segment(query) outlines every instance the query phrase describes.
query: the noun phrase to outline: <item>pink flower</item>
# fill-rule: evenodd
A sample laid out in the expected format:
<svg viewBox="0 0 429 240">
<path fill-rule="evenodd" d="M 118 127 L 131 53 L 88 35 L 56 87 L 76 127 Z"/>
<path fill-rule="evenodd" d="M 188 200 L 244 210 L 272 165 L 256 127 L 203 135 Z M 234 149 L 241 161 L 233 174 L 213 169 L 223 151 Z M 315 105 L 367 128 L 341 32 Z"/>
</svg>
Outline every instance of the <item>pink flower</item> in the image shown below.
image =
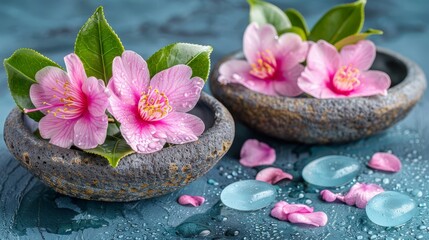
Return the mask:
<svg viewBox="0 0 429 240">
<path fill-rule="evenodd" d="M 39 130 L 42 137 L 46 139 L 50 139 L 50 143 L 65 148 L 70 148 L 73 144 L 82 149 L 87 149 L 94 148 L 105 141 L 108 123 L 108 119 L 105 112 L 108 105 L 108 99 L 109 95 L 102 80 L 99 80 L 94 77 L 87 77 L 81 61 L 77 55 L 73 54 L 69 54 L 64 58 L 67 70 L 67 73 L 59 68 L 49 66 L 44 68 L 37 72 L 35 78 L 38 84 L 33 84 L 30 89 L 30 98 L 37 109 L 23 109 L 27 113 L 36 111 L 40 111 L 46 115 L 39 121 Z"/>
<path fill-rule="evenodd" d="M 252 167 L 264 165 L 269 165 L 273 164 L 276 158 L 275 150 L 266 144 L 255 139 L 248 139 L 243 145 L 240 154 L 240 164 L 247 167 Z"/>
<path fill-rule="evenodd" d="M 271 184 L 275 184 L 278 182 L 279 182 L 284 179 L 289 179 L 289 180 L 293 179 L 293 176 L 291 174 L 284 172 L 282 169 L 278 168 L 271 167 L 261 170 L 256 176 L 256 180 L 261 181 L 263 181 Z"/>
<path fill-rule="evenodd" d="M 141 153 L 151 153 L 161 150 L 165 143 L 180 144 L 196 141 L 203 132 L 205 127 L 203 121 L 197 117 L 188 113 L 198 102 L 204 82 L 199 76 L 191 78 L 192 69 L 185 65 L 177 65 L 157 73 L 150 81 L 149 70 L 144 59 L 136 53 L 131 51 L 125 51 L 122 56 L 114 58 L 112 71 L 113 75 L 108 85 L 112 95 L 109 99 L 110 104 L 109 111 L 121 124 L 120 130 L 124 138 L 134 151 Z"/>
<path fill-rule="evenodd" d="M 390 172 L 399 172 L 402 166 L 401 162 L 398 157 L 390 153 L 384 153 L 380 152 L 374 154 L 371 159 L 368 163 L 368 166 L 374 169 Z"/>
<path fill-rule="evenodd" d="M 386 95 L 391 82 L 390 77 L 384 72 L 373 70 L 368 70 L 371 66 L 375 58 L 376 52 L 375 46 L 371 41 L 365 40 L 360 41 L 356 44 L 343 47 L 339 54 L 335 47 L 323 40 L 320 40 L 310 48 L 307 59 L 307 66 L 298 81 L 298 85 L 304 92 L 316 98 L 334 98 L 355 97 L 377 95 L 377 94 Z"/>
<path fill-rule="evenodd" d="M 323 200 L 329 202 L 333 202 L 337 200 L 344 202 L 348 205 L 355 205 L 359 208 L 365 208 L 369 200 L 373 198 L 376 195 L 384 191 L 383 188 L 375 184 L 356 183 L 356 184 L 352 186 L 348 193 L 346 195 L 336 194 L 328 190 L 324 190 L 320 192 L 321 196 Z"/>
<path fill-rule="evenodd" d="M 298 35 L 291 33 L 287 33 L 278 37 L 275 28 L 271 25 L 265 24 L 260 26 L 256 23 L 251 23 L 247 28 L 244 34 L 243 43 L 243 48 L 244 54 L 247 60 L 230 60 L 222 64 L 219 69 L 220 75 L 218 79 L 221 83 L 238 83 L 254 91 L 268 95 L 291 96 L 296 96 L 302 93 L 297 84 L 297 80 L 304 68 L 300 63 L 305 60 L 308 49 L 308 43 L 302 41 Z"/>
<path fill-rule="evenodd" d="M 288 221 L 292 223 L 300 223 L 312 225 L 317 227 L 326 225 L 328 220 L 327 215 L 323 212 L 313 212 L 314 210 L 313 208 L 306 205 L 300 204 L 289 204 L 284 201 L 279 201 L 274 207 L 271 211 L 271 216 L 283 221 Z"/>
<path fill-rule="evenodd" d="M 205 202 L 205 198 L 201 196 L 181 195 L 178 199 L 178 203 L 182 205 L 191 205 L 195 207 L 197 207 L 201 205 Z"/>
</svg>

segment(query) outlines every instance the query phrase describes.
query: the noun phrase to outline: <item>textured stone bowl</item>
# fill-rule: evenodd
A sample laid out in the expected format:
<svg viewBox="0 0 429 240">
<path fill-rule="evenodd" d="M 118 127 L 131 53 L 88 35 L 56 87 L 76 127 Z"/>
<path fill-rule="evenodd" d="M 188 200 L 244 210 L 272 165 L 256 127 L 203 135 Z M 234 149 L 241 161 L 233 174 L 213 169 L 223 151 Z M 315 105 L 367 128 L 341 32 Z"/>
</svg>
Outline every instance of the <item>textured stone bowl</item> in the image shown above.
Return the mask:
<svg viewBox="0 0 429 240">
<path fill-rule="evenodd" d="M 405 117 L 422 96 L 426 88 L 426 80 L 424 74 L 418 65 L 394 52 L 379 49 L 372 69 L 382 70 L 391 76 L 392 84 L 387 96 L 378 96 L 336 99 L 319 99 L 302 97 L 294 98 L 271 96 L 264 95 L 250 90 L 241 85 L 235 84 L 222 85 L 217 80 L 219 75 L 218 70 L 220 65 L 227 60 L 243 58 L 241 53 L 231 55 L 220 61 L 211 74 L 210 85 L 213 95 L 223 103 L 230 111 L 235 119 L 244 123 L 251 128 L 267 135 L 288 141 L 316 144 L 346 142 L 366 137 L 386 129 Z"/>
<path fill-rule="evenodd" d="M 20 163 L 43 182 L 59 193 L 79 198 L 93 200 L 126 202 L 159 196 L 176 190 L 190 183 L 210 170 L 228 150 L 232 144 L 235 132 L 233 119 L 227 109 L 213 97 L 203 93 L 197 105 L 190 113 L 200 117 L 204 121 L 206 128 L 198 141 L 181 145 L 167 147 L 158 152 L 150 154 L 131 154 L 122 159 L 117 168 L 112 168 L 104 158 L 73 149 L 65 149 L 49 144 L 47 140 L 40 139 L 33 134 L 37 125 L 16 108 L 8 116 L 5 124 L 4 133 L 5 142 L 10 151 Z"/>
</svg>

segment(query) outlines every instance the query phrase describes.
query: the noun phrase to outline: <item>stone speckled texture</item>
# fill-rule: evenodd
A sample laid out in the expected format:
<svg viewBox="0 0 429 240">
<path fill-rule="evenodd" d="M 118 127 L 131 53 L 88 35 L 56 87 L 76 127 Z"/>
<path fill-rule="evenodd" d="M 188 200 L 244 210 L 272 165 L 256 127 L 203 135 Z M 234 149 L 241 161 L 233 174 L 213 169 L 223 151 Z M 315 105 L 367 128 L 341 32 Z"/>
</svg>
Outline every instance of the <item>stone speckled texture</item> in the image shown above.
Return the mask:
<svg viewBox="0 0 429 240">
<path fill-rule="evenodd" d="M 242 58 L 242 54 L 233 54 L 221 60 L 215 68 L 210 80 L 210 87 L 214 96 L 222 102 L 231 112 L 236 119 L 244 123 L 251 128 L 263 133 L 283 140 L 314 144 L 346 142 L 369 136 L 386 129 L 405 117 L 415 104 L 420 100 L 426 88 L 426 80 L 423 72 L 418 65 L 394 52 L 382 49 L 377 49 L 377 56 L 372 68 L 384 71 L 389 74 L 392 80 L 392 86 L 389 90 L 387 96 L 379 96 L 338 99 L 320 99 L 300 97 L 296 98 L 269 96 L 257 93 L 238 84 L 231 84 L 223 85 L 217 81 L 219 67 L 224 61 L 234 58 Z"/>
<path fill-rule="evenodd" d="M 20 110 L 16 108 L 10 113 L 6 121 L 4 132 L 5 142 L 10 151 L 21 163 L 27 169 L 56 191 L 63 194 L 83 199 L 107 201 L 117 201 L 121 202 L 138 200 L 161 195 L 174 191 L 190 183 L 210 170 L 229 149 L 233 141 L 235 129 L 233 119 L 225 107 L 212 97 L 203 92 L 199 102 L 192 113 L 202 118 L 206 125 L 206 129 L 198 141 L 181 145 L 167 147 L 158 152 L 150 154 L 132 154 L 123 158 L 117 168 L 112 168 L 104 158 L 73 149 L 65 149 L 49 144 L 47 140 L 40 139 L 33 134 L 25 120 L 24 116 Z"/>
</svg>

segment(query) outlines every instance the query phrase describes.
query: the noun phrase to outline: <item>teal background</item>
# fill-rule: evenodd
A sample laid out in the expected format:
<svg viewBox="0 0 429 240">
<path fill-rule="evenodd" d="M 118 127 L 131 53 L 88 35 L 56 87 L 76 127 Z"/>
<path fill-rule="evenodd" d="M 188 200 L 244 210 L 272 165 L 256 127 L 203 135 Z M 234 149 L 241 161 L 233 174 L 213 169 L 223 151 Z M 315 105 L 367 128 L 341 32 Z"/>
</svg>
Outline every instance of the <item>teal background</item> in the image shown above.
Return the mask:
<svg viewBox="0 0 429 240">
<path fill-rule="evenodd" d="M 88 201 L 71 198 L 58 194 L 45 186 L 14 160 L 5 146 L 4 141 L 0 139 L 0 239 L 175 239 L 196 236 L 212 239 L 384 239 L 429 239 L 429 213 L 426 205 L 429 199 L 429 151 L 427 147 L 429 128 L 427 113 L 429 107 L 428 94 L 423 98 L 405 120 L 381 134 L 352 143 L 339 145 L 313 146 L 287 143 L 257 134 L 238 123 L 235 144 L 219 164 L 205 176 L 179 191 L 158 198 L 130 203 L 107 203 Z M 147 58 L 158 49 L 172 42 L 187 42 L 212 45 L 214 49 L 212 56 L 213 64 L 228 53 L 241 49 L 242 35 L 248 21 L 248 4 L 243 0 L 132 1 L 96 1 L 0 0 L 0 60 L 9 57 L 16 49 L 24 47 L 35 49 L 63 66 L 63 56 L 72 52 L 76 35 L 80 27 L 99 5 L 104 5 L 106 17 L 121 39 L 126 49 L 134 50 Z M 387 174 L 365 169 L 357 181 L 363 182 L 378 183 L 388 190 L 396 190 L 413 196 L 419 205 L 419 215 L 403 226 L 392 228 L 379 227 L 369 222 L 363 210 L 340 204 L 329 204 L 321 202 L 315 192 L 301 182 L 299 171 L 305 162 L 316 157 L 331 154 L 340 154 L 358 158 L 364 165 L 373 153 L 379 151 L 391 151 L 402 159 L 404 170 L 395 174 Z M 238 164 L 239 151 L 242 144 L 247 138 L 256 138 L 266 142 L 275 148 L 278 156 L 275 165 L 293 174 L 296 179 L 292 182 L 283 182 L 279 184 L 280 193 L 277 200 L 310 203 L 317 211 L 322 210 L 328 214 L 329 222 L 326 227 L 315 228 L 281 222 L 269 217 L 270 207 L 254 212 L 238 212 L 219 205 L 219 196 L 221 189 L 230 183 L 242 179 L 253 179 L 259 169 L 245 168 Z M 367 1 L 365 26 L 384 30 L 385 35 L 372 37 L 378 46 L 396 51 L 418 63 L 427 74 L 429 68 L 429 34 L 427 26 L 429 19 L 429 1 L 421 0 L 407 1 L 399 0 Z M 274 2 L 282 8 L 292 7 L 298 9 L 308 20 L 310 27 L 329 8 L 336 4 L 347 1 L 290 0 Z M 8 112 L 15 106 L 8 90 L 4 68 L 0 68 L 0 125 L 3 126 Z M 175 199 L 182 194 L 204 195 L 208 201 L 199 208 L 184 207 L 177 204 Z M 215 180 L 219 185 L 207 184 L 208 179 Z"/>
</svg>

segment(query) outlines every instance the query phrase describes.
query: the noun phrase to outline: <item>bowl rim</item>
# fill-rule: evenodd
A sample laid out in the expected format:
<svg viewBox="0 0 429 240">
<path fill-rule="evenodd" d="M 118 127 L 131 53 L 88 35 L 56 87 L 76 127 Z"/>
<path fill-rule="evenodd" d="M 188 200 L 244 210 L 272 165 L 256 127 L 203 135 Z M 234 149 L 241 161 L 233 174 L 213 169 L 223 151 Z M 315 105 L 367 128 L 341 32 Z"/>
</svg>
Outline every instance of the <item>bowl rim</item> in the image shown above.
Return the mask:
<svg viewBox="0 0 429 240">
<path fill-rule="evenodd" d="M 96 168 L 103 167 L 108 167 L 117 172 L 129 171 L 133 168 L 139 168 L 134 163 L 125 164 L 129 159 L 137 157 L 140 161 L 141 165 L 150 164 L 154 158 L 171 155 L 190 147 L 196 147 L 201 142 L 210 142 L 210 136 L 229 126 L 231 127 L 230 134 L 222 134 L 223 140 L 230 140 L 231 143 L 228 148 L 231 146 L 235 135 L 234 120 L 229 112 L 218 100 L 206 93 L 202 91 L 199 101 L 206 105 L 212 113 L 214 118 L 213 125 L 205 130 L 199 137 L 197 141 L 165 147 L 159 151 L 150 154 L 134 153 L 128 155 L 121 159 L 121 160 L 116 168 L 111 167 L 107 160 L 103 157 L 90 153 L 85 152 L 79 149 L 69 149 L 60 147 L 49 143 L 47 139 L 37 138 L 25 122 L 24 114 L 17 106 L 10 112 L 5 122 L 4 129 L 4 140 L 10 152 L 14 152 L 8 144 L 11 139 L 18 138 L 11 136 L 13 131 L 18 134 L 22 141 L 30 141 L 30 145 L 36 148 L 47 149 L 44 151 L 56 152 L 51 156 L 62 158 L 55 161 L 48 159 L 52 164 L 59 165 L 80 165 L 85 167 L 90 166 Z M 73 153 L 74 156 L 79 156 L 82 158 L 88 157 L 92 160 L 88 162 L 66 160 L 61 156 L 67 153 Z M 18 128 L 12 130 L 7 126 L 16 121 Z M 187 158 L 188 162 L 183 162 L 183 164 L 191 164 Z M 103 159 L 103 162 L 98 162 L 99 159 Z M 21 163 L 24 161 L 18 158 Z M 164 163 L 168 165 L 169 161 Z"/>
<path fill-rule="evenodd" d="M 299 101 L 310 104 L 322 101 L 338 103 L 341 105 L 350 103 L 352 101 L 378 101 L 384 97 L 394 96 L 401 93 L 405 87 L 417 82 L 421 82 L 424 87 L 415 90 L 421 92 L 418 94 L 418 100 L 423 94 L 427 85 L 424 73 L 422 69 L 417 64 L 411 60 L 394 51 L 388 49 L 377 47 L 377 52 L 386 55 L 399 61 L 406 67 L 406 74 L 403 80 L 394 86 L 388 89 L 388 93 L 387 96 L 377 95 L 358 97 L 334 98 L 321 99 L 317 98 L 290 97 L 282 96 L 275 96 L 263 94 L 249 89 L 241 84 L 235 83 L 222 84 L 218 82 L 219 70 L 220 65 L 231 59 L 236 59 L 244 53 L 241 51 L 235 51 L 225 56 L 216 64 L 210 77 L 210 86 L 213 90 L 213 85 L 230 85 L 238 92 L 242 92 L 251 97 L 261 97 L 273 100 L 274 101 Z"/>
</svg>

